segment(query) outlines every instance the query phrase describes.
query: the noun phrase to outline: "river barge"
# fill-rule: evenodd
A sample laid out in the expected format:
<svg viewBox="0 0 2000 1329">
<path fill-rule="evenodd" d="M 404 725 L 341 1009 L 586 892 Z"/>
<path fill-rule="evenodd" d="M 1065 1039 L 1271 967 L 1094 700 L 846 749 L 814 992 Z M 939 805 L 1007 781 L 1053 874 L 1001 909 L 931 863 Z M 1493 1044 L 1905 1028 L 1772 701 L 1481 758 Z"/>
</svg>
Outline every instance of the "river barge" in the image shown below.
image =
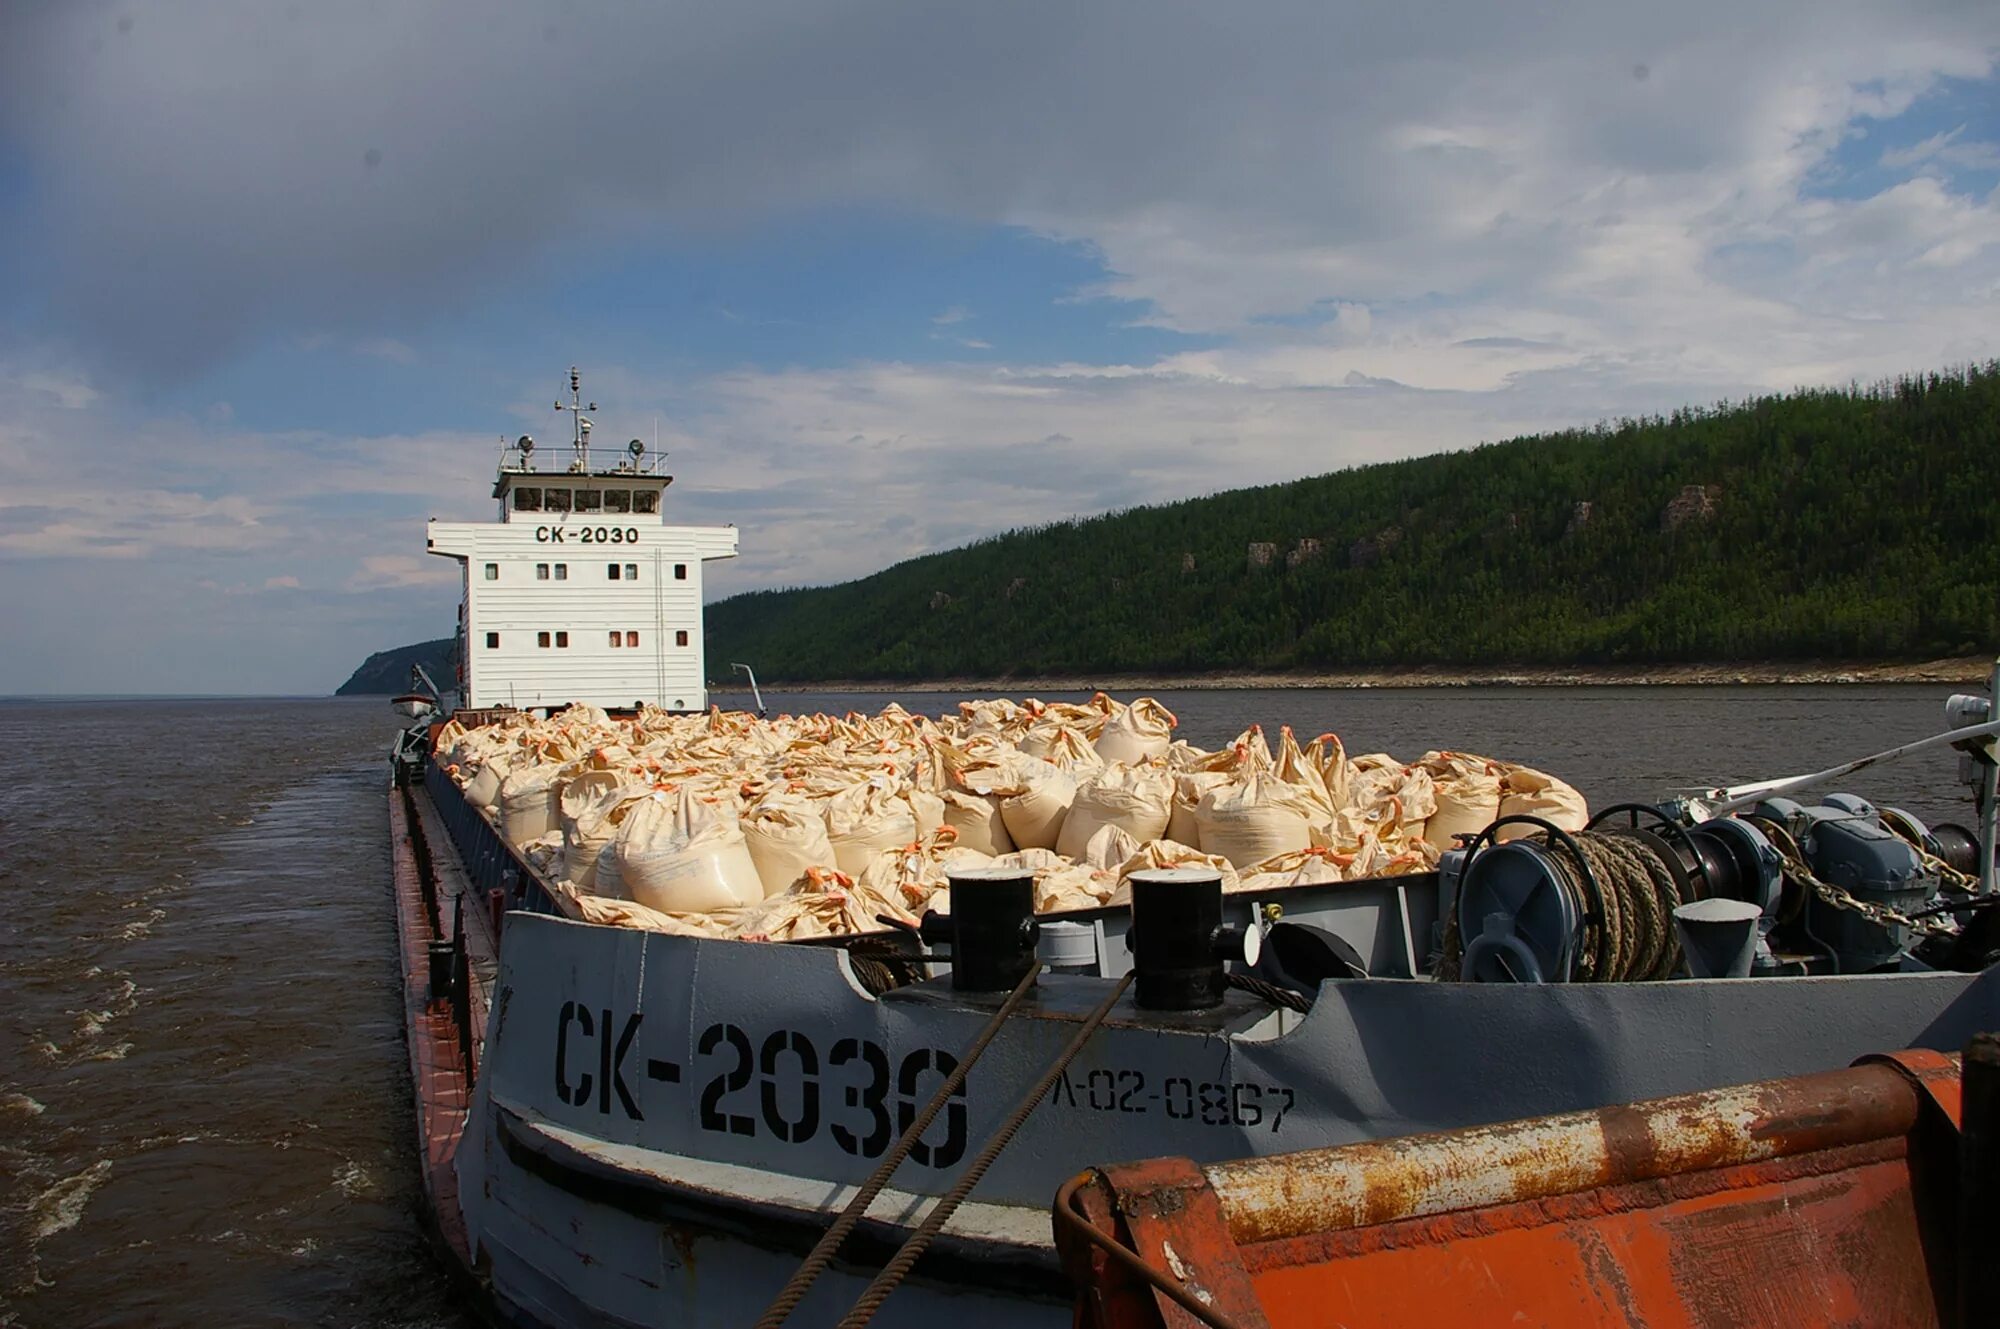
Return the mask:
<svg viewBox="0 0 2000 1329">
<path fill-rule="evenodd" d="M 954 859 L 946 836 L 880 849 L 892 887 L 830 867 L 769 898 L 833 908 L 845 923 L 772 933 L 770 902 L 684 914 L 633 902 L 636 886 L 579 888 L 568 834 L 517 823 L 465 756 L 501 740 L 548 756 L 558 731 L 590 740 L 554 756 L 578 773 L 640 771 L 649 815 L 686 817 L 695 750 L 730 772 L 712 802 L 739 798 L 743 752 L 800 734 L 709 711 L 701 670 L 700 563 L 735 552 L 734 529 L 666 526 L 656 497 L 640 522 L 635 493 L 667 488 L 640 445 L 602 464 L 587 446 L 588 411 L 572 378 L 573 454 L 566 466 L 539 471 L 527 439 L 507 450 L 496 485 L 500 522 L 432 525 L 431 549 L 465 566 L 458 707 L 431 689 L 397 700 L 412 721 L 397 749 L 389 810 L 410 1055 L 426 1191 L 442 1246 L 497 1321 L 542 1327 L 775 1325 L 1064 1324 L 1097 1294 L 1050 1212 L 1081 1170 L 1170 1156 L 1184 1168 L 1327 1166 L 1324 1151 L 1841 1069 L 1884 1049 L 1955 1050 L 2000 1022 L 2000 911 L 1982 907 L 1993 886 L 1993 725 L 1987 698 L 1956 698 L 1949 731 L 1910 747 L 1958 746 L 1983 800 L 1980 831 L 1936 827 L 1825 789 L 1843 769 L 1570 818 L 1530 813 L 1484 819 L 1441 845 L 1359 822 L 1264 872 L 1162 837 L 1093 879 L 1116 887 L 1091 900 L 1047 889 L 1070 868 L 1025 853 Z M 1330 789 L 1326 750 L 1307 760 L 1288 738 L 1280 754 L 1202 757 L 1257 766 L 1240 787 Z M 859 718 L 816 722 L 848 751 L 887 739 Z M 678 822 L 664 852 L 712 864 L 723 851 Z M 972 725 L 896 716 L 892 729 L 964 741 Z M 1149 1303 L 1162 1323 L 1202 1323 L 1201 1304 L 1162 1296 Z M 591 865 L 639 859 L 593 843 Z"/>
</svg>

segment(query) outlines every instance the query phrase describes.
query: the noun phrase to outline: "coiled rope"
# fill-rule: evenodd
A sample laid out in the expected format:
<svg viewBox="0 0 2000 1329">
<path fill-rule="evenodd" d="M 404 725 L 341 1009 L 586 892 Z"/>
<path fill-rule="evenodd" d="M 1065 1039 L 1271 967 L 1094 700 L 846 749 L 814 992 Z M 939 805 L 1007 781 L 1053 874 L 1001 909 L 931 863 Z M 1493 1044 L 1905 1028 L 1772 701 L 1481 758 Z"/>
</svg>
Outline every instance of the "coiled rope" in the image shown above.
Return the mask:
<svg viewBox="0 0 2000 1329">
<path fill-rule="evenodd" d="M 1545 835 L 1528 841 L 1541 851 L 1549 870 L 1578 906 L 1583 919 L 1571 982 L 1623 982 L 1668 978 L 1682 962 L 1682 950 L 1673 917 L 1675 907 L 1701 897 L 1698 884 L 1683 888 L 1681 875 L 1647 841 L 1613 828 L 1569 833 L 1567 839 L 1584 861 L 1580 865 L 1566 846 Z M 1437 977 L 1445 982 L 1461 979 L 1462 943 L 1455 906 L 1446 915 Z"/>
</svg>

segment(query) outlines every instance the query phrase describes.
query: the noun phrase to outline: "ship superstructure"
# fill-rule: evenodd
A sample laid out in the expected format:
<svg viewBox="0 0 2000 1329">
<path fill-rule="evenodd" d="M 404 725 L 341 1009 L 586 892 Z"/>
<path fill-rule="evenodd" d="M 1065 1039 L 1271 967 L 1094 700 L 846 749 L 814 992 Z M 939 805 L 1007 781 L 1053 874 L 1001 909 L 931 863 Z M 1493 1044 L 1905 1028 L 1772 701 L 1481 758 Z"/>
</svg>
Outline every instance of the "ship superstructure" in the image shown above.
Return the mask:
<svg viewBox="0 0 2000 1329">
<path fill-rule="evenodd" d="M 571 402 L 554 404 L 573 417 L 570 456 L 541 464 L 533 438 L 525 434 L 503 450 L 493 491 L 499 509 L 496 522 L 430 522 L 427 550 L 462 564 L 460 703 L 469 708 L 500 706 L 539 708 L 581 702 L 619 710 L 649 704 L 678 712 L 706 709 L 702 619 L 703 563 L 737 554 L 736 528 L 666 524 L 664 495 L 673 478 L 638 438 L 622 449 L 595 449 L 589 443 L 596 403 L 583 401 L 578 370 L 571 368 Z"/>
</svg>

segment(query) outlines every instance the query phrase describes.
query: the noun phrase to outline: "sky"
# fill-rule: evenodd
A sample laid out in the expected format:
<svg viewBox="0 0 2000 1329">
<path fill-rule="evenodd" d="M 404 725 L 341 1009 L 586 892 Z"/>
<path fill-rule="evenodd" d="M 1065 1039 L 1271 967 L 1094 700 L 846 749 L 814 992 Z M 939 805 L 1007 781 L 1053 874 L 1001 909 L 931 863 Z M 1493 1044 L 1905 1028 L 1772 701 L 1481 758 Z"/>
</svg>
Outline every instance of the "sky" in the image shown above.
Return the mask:
<svg viewBox="0 0 2000 1329">
<path fill-rule="evenodd" d="M 742 556 L 708 568 L 710 594 L 842 580 L 1003 529 L 1795 386 L 1844 383 L 2000 356 L 2000 13 L 1993 0 L 1691 0 L 1667 7 L 1586 0 L 1185 4 L 1107 0 L 971 5 L 775 0 L 704 6 L 619 0 L 120 0 L 0 0 L 0 693 L 325 693 L 371 651 L 450 633 L 458 590 L 454 565 L 422 553 L 425 518 L 486 519 L 501 438 L 567 436 L 550 405 L 579 365 L 602 440 L 657 437 L 673 472 L 672 519 L 740 526 Z"/>
</svg>

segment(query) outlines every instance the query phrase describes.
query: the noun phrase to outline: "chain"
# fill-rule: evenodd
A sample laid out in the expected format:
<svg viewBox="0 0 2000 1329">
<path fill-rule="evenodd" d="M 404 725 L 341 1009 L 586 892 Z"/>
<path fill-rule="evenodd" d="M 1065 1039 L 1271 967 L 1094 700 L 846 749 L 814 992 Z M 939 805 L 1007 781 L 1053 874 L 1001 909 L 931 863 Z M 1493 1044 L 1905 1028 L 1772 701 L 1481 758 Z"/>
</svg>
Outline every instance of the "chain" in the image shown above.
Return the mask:
<svg viewBox="0 0 2000 1329">
<path fill-rule="evenodd" d="M 1944 914 L 1921 917 L 1912 917 L 1888 906 L 1858 899 L 1842 888 L 1821 880 L 1794 864 L 1792 869 L 1797 878 L 1812 889 L 1820 899 L 1837 908 L 1853 912 L 1880 926 L 1902 926 L 1922 936 L 1957 936 L 1960 930 L 1957 922 L 1952 916 Z"/>
<path fill-rule="evenodd" d="M 1944 888 L 1971 894 L 1979 894 L 1979 881 L 1976 875 L 1960 871 L 1929 851 L 1917 836 L 1904 815 L 1891 808 L 1881 818 L 1883 824 L 1916 851 L 1924 867 L 1939 876 Z"/>
<path fill-rule="evenodd" d="M 1757 818 L 1757 823 L 1784 858 L 1786 875 L 1811 889 L 1818 898 L 1835 908 L 1854 913 L 1879 926 L 1901 926 L 1920 936 L 1957 936 L 1960 930 L 1958 921 L 1948 914 L 1913 917 L 1886 905 L 1859 899 L 1843 888 L 1820 879 L 1806 867 L 1797 843 L 1782 826 Z M 1952 869 L 1940 862 L 1936 866 L 1956 876 Z M 1928 867 L 1931 857 L 1918 848 Z"/>
</svg>

